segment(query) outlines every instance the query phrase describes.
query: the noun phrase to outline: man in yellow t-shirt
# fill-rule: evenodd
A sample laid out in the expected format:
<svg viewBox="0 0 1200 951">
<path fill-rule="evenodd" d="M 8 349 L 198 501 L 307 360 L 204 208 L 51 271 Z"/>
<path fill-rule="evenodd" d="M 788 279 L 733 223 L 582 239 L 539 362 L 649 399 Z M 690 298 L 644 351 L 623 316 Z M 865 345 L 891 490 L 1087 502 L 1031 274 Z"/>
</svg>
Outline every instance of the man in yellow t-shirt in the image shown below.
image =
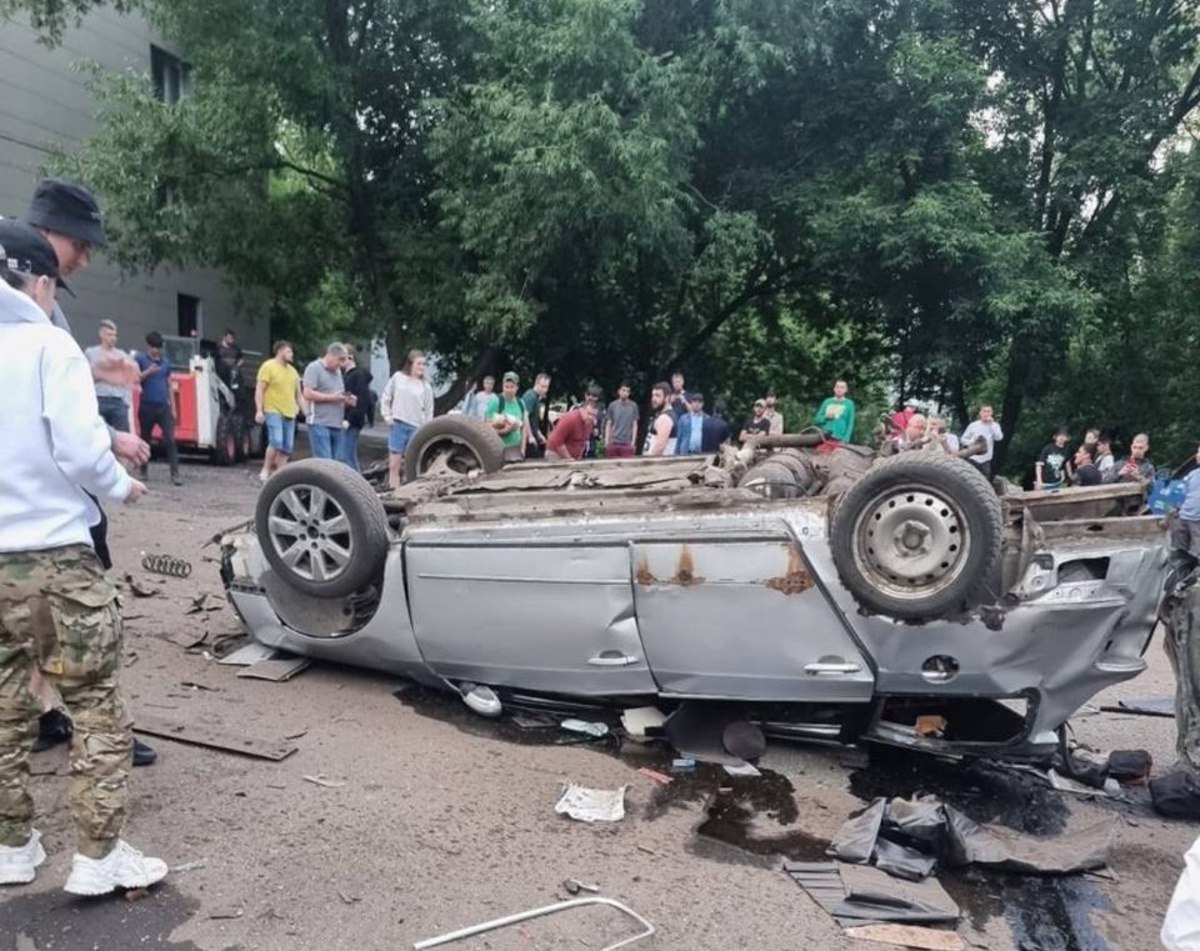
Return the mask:
<svg viewBox="0 0 1200 951">
<path fill-rule="evenodd" d="M 293 365 L 294 353 L 290 343 L 281 339 L 274 344 L 274 358 L 263 362 L 258 372 L 255 396 L 256 422 L 267 426 L 268 444 L 259 478 L 264 483 L 272 473 L 287 464 L 293 451 L 297 413 L 303 406 L 298 372 Z"/>
</svg>

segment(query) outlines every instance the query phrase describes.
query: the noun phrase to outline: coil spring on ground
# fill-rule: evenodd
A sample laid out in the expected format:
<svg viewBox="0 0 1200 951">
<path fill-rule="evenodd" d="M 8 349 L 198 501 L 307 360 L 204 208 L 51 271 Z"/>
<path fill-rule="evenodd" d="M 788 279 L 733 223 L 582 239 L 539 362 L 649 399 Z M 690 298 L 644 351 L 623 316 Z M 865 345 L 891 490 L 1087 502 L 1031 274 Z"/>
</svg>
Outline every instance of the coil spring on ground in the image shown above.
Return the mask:
<svg viewBox="0 0 1200 951">
<path fill-rule="evenodd" d="M 142 559 L 142 567 L 147 571 L 177 578 L 186 578 L 192 573 L 192 565 L 188 561 L 163 554 L 145 554 Z"/>
</svg>

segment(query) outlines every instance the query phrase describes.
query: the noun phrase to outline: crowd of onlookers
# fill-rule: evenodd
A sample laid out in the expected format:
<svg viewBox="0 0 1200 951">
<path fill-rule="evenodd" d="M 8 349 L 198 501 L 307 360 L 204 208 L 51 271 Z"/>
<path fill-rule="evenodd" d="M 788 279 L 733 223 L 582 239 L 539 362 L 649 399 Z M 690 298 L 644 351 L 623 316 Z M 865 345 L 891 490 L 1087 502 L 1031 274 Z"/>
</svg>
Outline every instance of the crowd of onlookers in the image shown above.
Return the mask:
<svg viewBox="0 0 1200 951">
<path fill-rule="evenodd" d="M 537 459 L 623 458 L 635 455 L 682 455 L 714 452 L 723 444 L 742 444 L 785 432 L 785 421 L 774 392 L 755 400 L 746 419 L 731 425 L 727 407 L 719 399 L 708 410 L 704 394 L 688 387 L 682 373 L 651 387 L 645 415 L 628 384 L 619 385 L 615 398 L 606 403 L 598 387 L 590 387 L 572 404 L 549 404 L 551 375 L 539 372 L 523 392 L 519 374 L 509 371 L 499 378 L 487 375 L 477 385 L 468 380 L 465 395 L 452 411 L 478 420 L 496 431 L 508 460 Z M 255 397 L 258 421 L 266 424 L 269 445 L 260 478 L 265 479 L 292 455 L 297 413 L 305 414 L 313 457 L 339 459 L 358 469 L 358 433 L 374 419 L 376 407 L 370 370 L 358 366 L 353 346 L 335 342 L 300 374 L 292 365 L 293 347 L 281 340 L 259 370 Z M 1059 429 L 1035 460 L 1030 487 L 1045 489 L 1153 479 L 1155 469 L 1147 457 L 1149 438 L 1141 433 L 1132 440 L 1127 457 L 1117 461 L 1110 438 L 1091 427 L 1078 446 L 1071 448 L 1069 430 Z M 1006 437 L 990 405 L 980 406 L 977 417 L 956 434 L 942 415 L 923 413 L 910 402 L 884 418 L 875 436 L 885 452 L 918 449 L 960 455 L 990 479 L 996 444 Z M 401 480 L 406 450 L 417 430 L 435 415 L 435 402 L 424 352 L 412 350 L 384 387 L 377 401 L 378 414 L 388 427 L 389 481 L 394 486 Z M 829 440 L 853 442 L 858 415 L 846 381 L 840 378 L 813 415 L 798 428 L 816 428 Z M 234 346 L 231 334 L 221 344 Z"/>
</svg>

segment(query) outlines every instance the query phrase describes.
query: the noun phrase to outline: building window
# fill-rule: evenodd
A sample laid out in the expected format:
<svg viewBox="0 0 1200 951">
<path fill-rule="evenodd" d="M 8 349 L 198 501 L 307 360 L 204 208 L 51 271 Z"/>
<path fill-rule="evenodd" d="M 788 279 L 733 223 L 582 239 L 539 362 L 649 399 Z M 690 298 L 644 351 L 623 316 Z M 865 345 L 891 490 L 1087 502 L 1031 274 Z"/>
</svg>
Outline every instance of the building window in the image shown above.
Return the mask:
<svg viewBox="0 0 1200 951">
<path fill-rule="evenodd" d="M 151 45 L 151 72 L 157 97 L 167 105 L 175 105 L 190 93 L 190 66 L 178 57 L 157 46 Z"/>
<path fill-rule="evenodd" d="M 177 309 L 178 335 L 182 337 L 192 337 L 199 338 L 201 334 L 201 323 L 202 315 L 200 298 L 189 295 L 177 294 Z"/>
</svg>

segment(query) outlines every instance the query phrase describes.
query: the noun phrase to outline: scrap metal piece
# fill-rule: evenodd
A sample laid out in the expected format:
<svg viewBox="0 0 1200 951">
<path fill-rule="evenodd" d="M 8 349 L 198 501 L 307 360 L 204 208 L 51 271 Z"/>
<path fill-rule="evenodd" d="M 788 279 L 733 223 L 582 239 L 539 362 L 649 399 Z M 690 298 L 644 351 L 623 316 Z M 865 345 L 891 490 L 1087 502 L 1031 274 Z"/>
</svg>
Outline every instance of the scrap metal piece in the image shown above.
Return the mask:
<svg viewBox="0 0 1200 951">
<path fill-rule="evenodd" d="M 145 554 L 142 559 L 141 564 L 144 569 L 151 572 L 181 579 L 186 579 L 192 572 L 192 565 L 188 561 L 165 554 Z"/>
<path fill-rule="evenodd" d="M 612 899 L 597 896 L 570 900 L 485 922 L 414 943 L 414 951 L 422 951 L 532 919 L 587 905 L 605 905 L 615 908 L 638 922 L 644 930 L 635 935 L 605 946 L 601 951 L 613 951 L 654 935 L 657 928 L 646 919 L 625 905 Z"/>
</svg>

